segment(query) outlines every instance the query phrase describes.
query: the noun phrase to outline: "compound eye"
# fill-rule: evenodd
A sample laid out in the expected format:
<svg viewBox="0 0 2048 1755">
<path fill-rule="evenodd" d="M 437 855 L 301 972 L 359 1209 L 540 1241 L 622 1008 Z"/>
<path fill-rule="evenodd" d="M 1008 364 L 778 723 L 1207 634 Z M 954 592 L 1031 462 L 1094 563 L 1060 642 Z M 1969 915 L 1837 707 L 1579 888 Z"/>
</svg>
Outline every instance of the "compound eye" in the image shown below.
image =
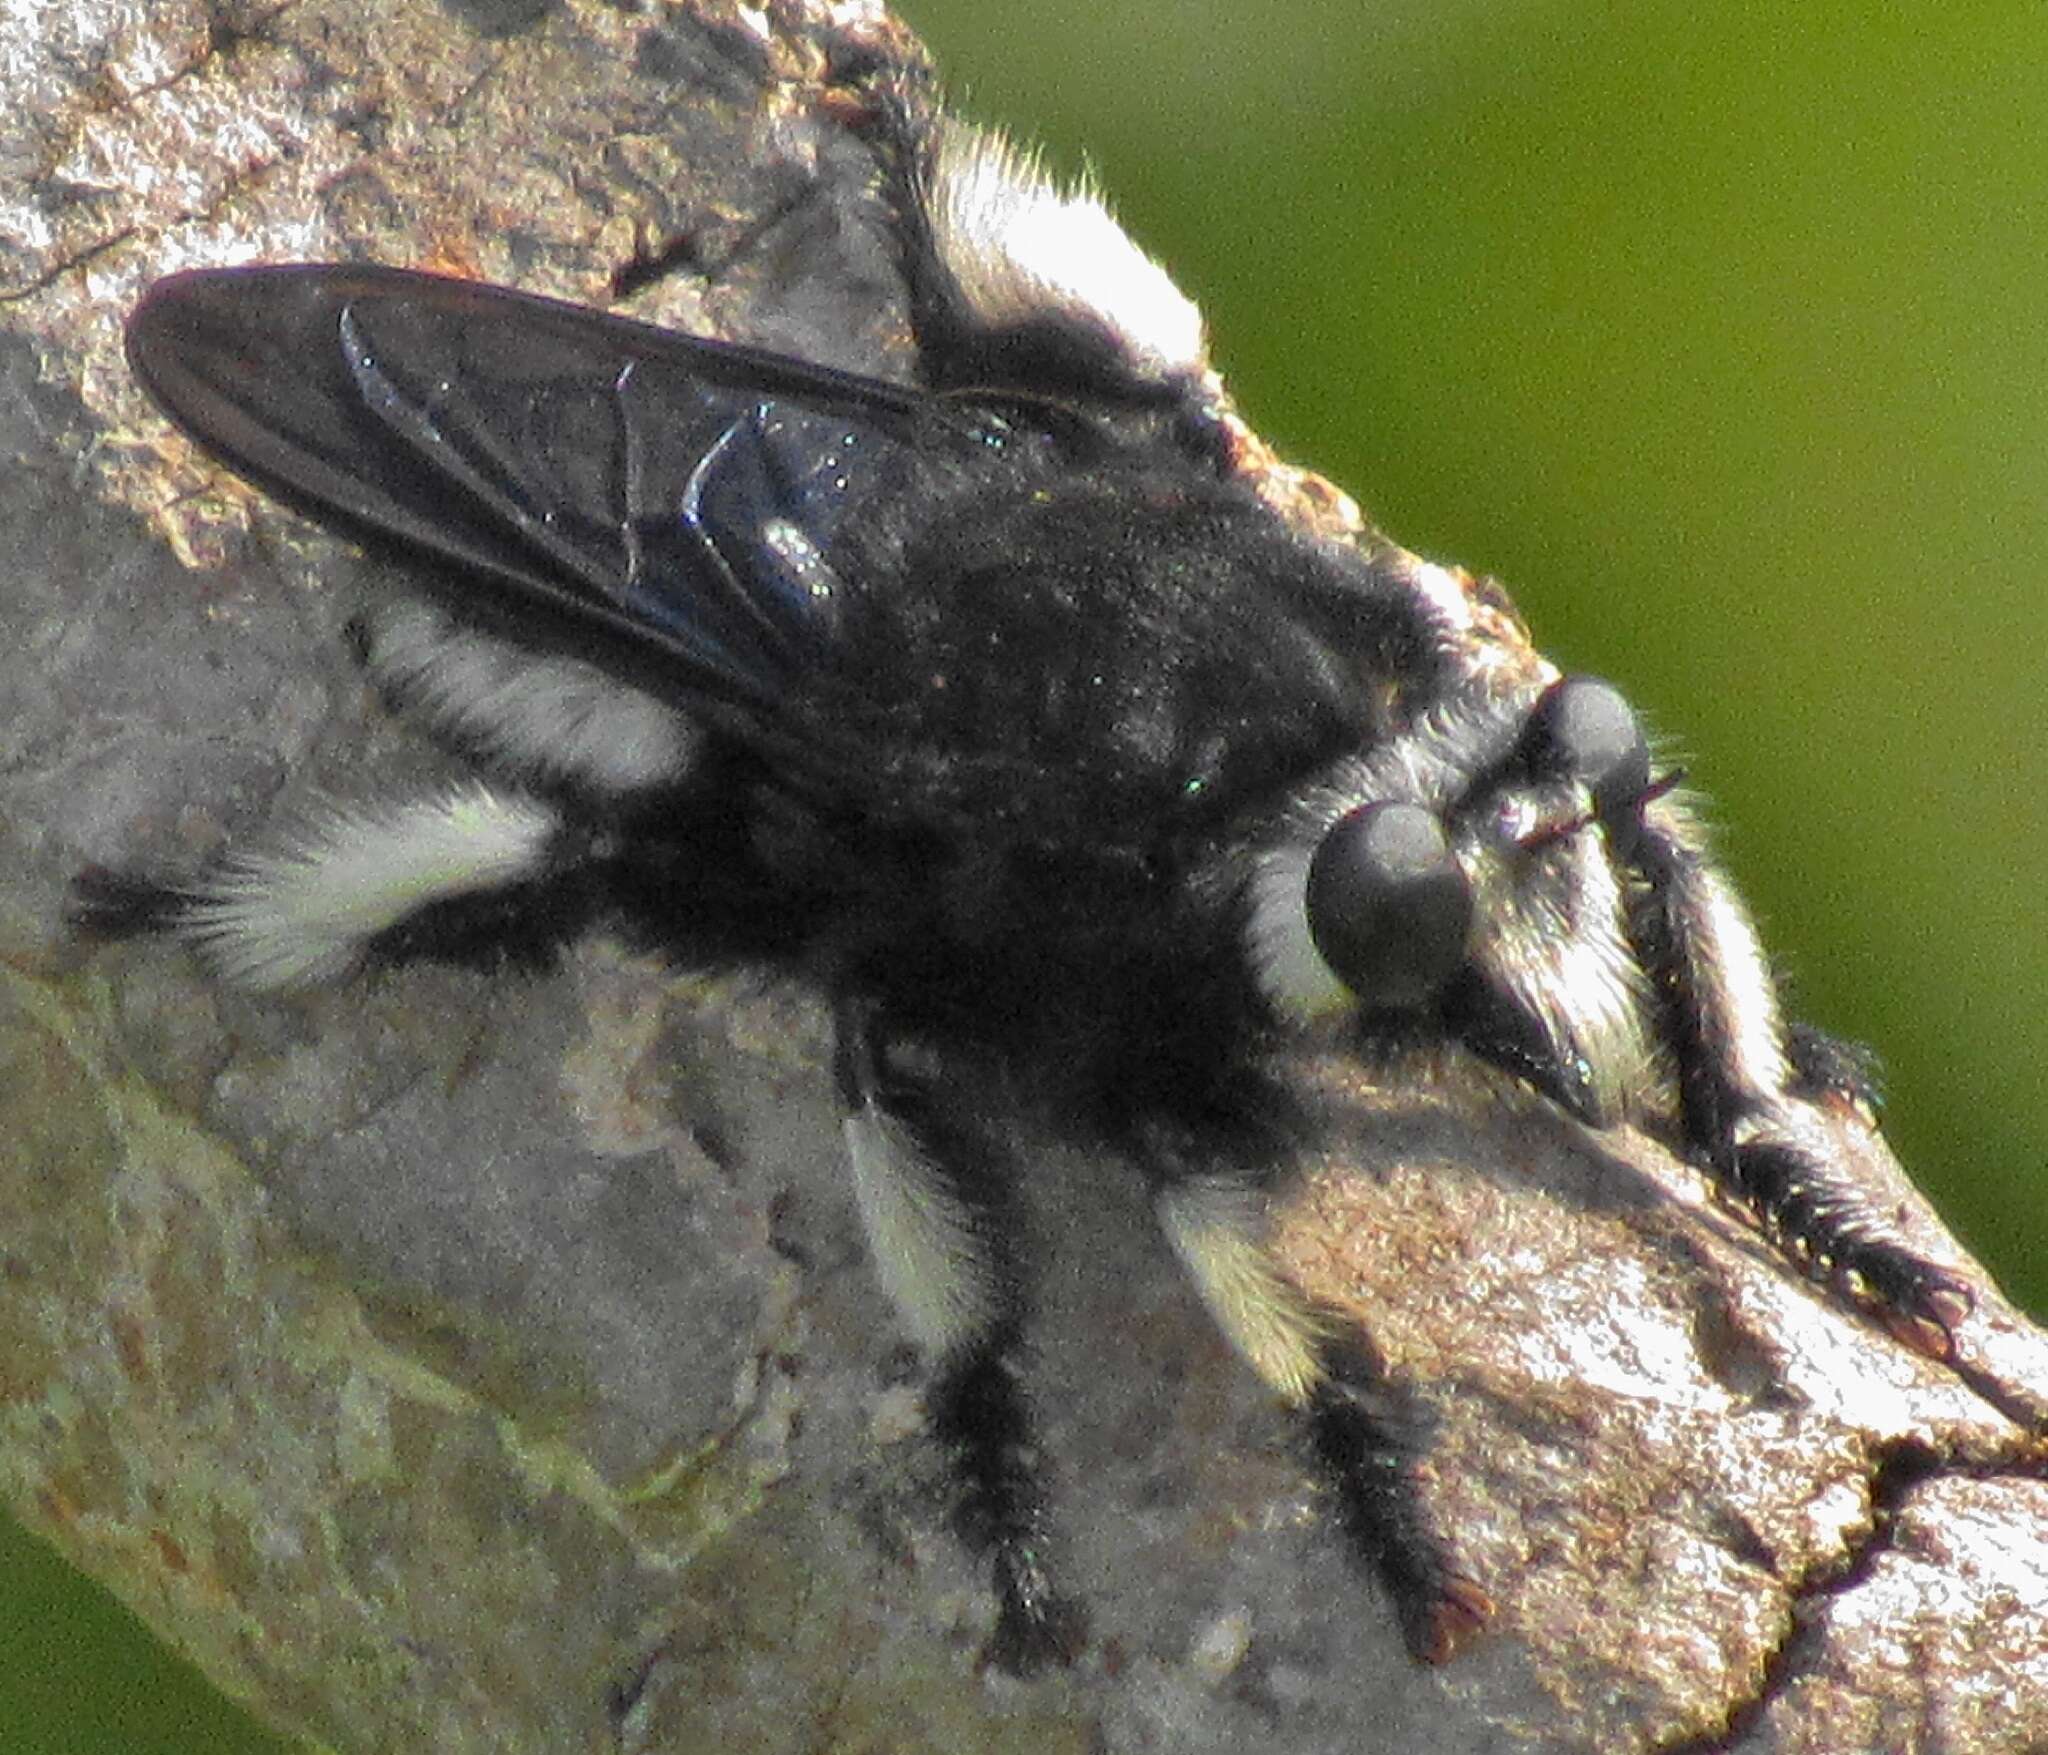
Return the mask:
<svg viewBox="0 0 2048 1755">
<path fill-rule="evenodd" d="M 1310 864 L 1305 900 L 1310 936 L 1330 968 L 1367 1006 L 1377 1009 L 1414 1009 L 1432 1000 L 1465 960 L 1473 916 L 1472 889 L 1450 848 L 1441 820 L 1427 808 L 1404 802 L 1381 802 L 1354 809 L 1327 831 Z"/>
<path fill-rule="evenodd" d="M 1583 782 L 1591 792 L 1595 814 L 1624 854 L 1640 833 L 1640 804 L 1650 789 L 1650 751 L 1639 718 L 1624 696 L 1612 684 L 1590 675 L 1562 678 L 1548 690 L 1530 717 L 1525 744 L 1533 772 L 1539 776 Z"/>
</svg>

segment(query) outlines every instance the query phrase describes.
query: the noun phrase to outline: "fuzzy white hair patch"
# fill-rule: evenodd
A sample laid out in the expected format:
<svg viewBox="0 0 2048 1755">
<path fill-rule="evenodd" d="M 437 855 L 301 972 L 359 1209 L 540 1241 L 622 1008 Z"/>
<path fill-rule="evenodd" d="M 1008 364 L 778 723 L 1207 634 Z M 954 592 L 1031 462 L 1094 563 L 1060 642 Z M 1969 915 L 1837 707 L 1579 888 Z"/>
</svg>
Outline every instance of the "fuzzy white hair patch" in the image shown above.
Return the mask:
<svg viewBox="0 0 2048 1755">
<path fill-rule="evenodd" d="M 1161 267 L 1132 240 L 1089 187 L 1063 189 L 1046 174 L 1036 155 L 1019 149 L 998 133 L 950 120 L 940 134 L 927 200 L 934 247 L 973 318 L 992 330 L 1039 320 L 1072 322 L 1078 317 L 1101 324 L 1144 375 L 1160 377 L 1202 371 L 1205 355 L 1201 314 Z"/>
<path fill-rule="evenodd" d="M 1314 943 L 1306 908 L 1307 887 L 1315 843 L 1297 835 L 1276 844 L 1256 857 L 1249 877 L 1244 935 L 1248 961 L 1262 993 L 1277 1012 L 1302 1024 L 1358 1007 L 1358 998 L 1337 976 Z"/>
<path fill-rule="evenodd" d="M 1783 1023 L 1775 986 L 1755 928 L 1739 896 L 1720 873 L 1705 867 L 1697 876 L 1697 904 L 1705 935 L 1719 947 L 1718 966 L 1709 962 L 1697 968 L 1693 978 L 1709 990 L 1714 1007 L 1727 1021 L 1723 1052 L 1736 1081 L 1747 1093 L 1764 1094 L 1781 1090 L 1790 1074 L 1783 1049 Z"/>
<path fill-rule="evenodd" d="M 1573 863 L 1568 889 L 1518 882 L 1510 859 L 1492 856 L 1481 917 L 1491 923 L 1472 950 L 1474 959 L 1540 1028 L 1558 1065 L 1583 1068 L 1597 1112 L 1610 1118 L 1637 1109 L 1651 1086 L 1651 1048 L 1643 1029 L 1652 995 L 1625 933 L 1626 896 L 1600 835 L 1589 827 L 1552 851 L 1552 859 Z"/>
<path fill-rule="evenodd" d="M 235 853 L 210 876 L 184 892 L 175 930 L 227 979 L 259 990 L 298 987 L 331 980 L 349 971 L 376 936 L 430 903 L 528 880 L 544 869 L 559 822 L 553 810 L 539 801 L 472 784 L 390 807 L 329 807 L 278 846 Z"/>
<path fill-rule="evenodd" d="M 857 1204 L 884 1289 L 922 1347 L 940 1357 L 985 1331 L 998 1301 L 972 1213 L 923 1154 L 909 1129 L 872 1099 L 847 1116 L 844 1130 Z"/>
<path fill-rule="evenodd" d="M 1170 1242 L 1218 1324 L 1254 1370 L 1291 1406 L 1306 1403 L 1325 1373 L 1318 1348 L 1325 1334 L 1322 1322 L 1270 1258 L 1263 1243 L 1257 1196 L 1250 1188 L 1222 1179 L 1198 1178 L 1163 1191 L 1158 1202 L 1161 1221 Z"/>
<path fill-rule="evenodd" d="M 674 782 L 687 773 L 699 736 L 689 717 L 644 692 L 620 682 L 598 666 L 570 656 L 534 654 L 515 643 L 463 626 L 437 608 L 419 601 L 401 601 L 368 618 L 366 663 L 381 686 L 471 750 L 513 772 L 579 781 L 609 795 Z"/>
</svg>

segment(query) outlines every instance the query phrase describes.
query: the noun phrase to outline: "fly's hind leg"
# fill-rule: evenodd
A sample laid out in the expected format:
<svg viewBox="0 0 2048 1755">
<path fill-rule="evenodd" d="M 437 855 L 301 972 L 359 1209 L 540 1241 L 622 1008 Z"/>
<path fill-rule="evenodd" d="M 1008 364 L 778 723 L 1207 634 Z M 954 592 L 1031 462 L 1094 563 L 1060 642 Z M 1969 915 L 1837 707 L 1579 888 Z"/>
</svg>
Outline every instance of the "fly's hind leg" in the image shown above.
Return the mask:
<svg viewBox="0 0 2048 1755">
<path fill-rule="evenodd" d="M 80 933 L 109 940 L 157 934 L 190 945 L 224 980 L 258 991 L 307 987 L 338 979 L 359 967 L 424 959 L 476 964 L 541 961 L 585 926 L 604 900 L 603 861 L 595 838 L 553 804 L 519 791 L 469 781 L 388 805 L 322 806 L 279 834 L 230 847 L 207 869 L 185 880 L 162 880 L 90 867 L 74 881 L 69 920 Z"/>
</svg>

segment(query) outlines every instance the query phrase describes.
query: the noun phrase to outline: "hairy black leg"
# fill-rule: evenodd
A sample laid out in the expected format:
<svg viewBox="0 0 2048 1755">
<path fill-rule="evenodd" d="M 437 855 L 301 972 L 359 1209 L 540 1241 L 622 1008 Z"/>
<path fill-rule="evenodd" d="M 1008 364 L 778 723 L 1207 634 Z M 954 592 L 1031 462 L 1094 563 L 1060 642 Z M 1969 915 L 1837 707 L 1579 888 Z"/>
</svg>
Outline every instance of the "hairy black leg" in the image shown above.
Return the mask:
<svg viewBox="0 0 2048 1755">
<path fill-rule="evenodd" d="M 931 1430 L 947 1451 L 957 1483 L 956 1528 L 971 1550 L 989 1556 L 999 1616 L 983 1660 L 1010 1673 L 1027 1674 L 1076 1657 L 1086 1637 L 1080 1606 L 1058 1589 L 1049 1555 L 1049 1519 L 1029 1403 L 1018 1374 L 1024 1349 L 1020 1274 L 1008 1236 L 995 1152 L 944 1101 L 936 1080 L 917 1079 L 885 1063 L 886 1038 L 872 1004 L 843 999 L 836 1009 L 836 1071 L 857 1198 L 879 1277 L 902 1318 L 938 1367 L 926 1397 Z"/>
<path fill-rule="evenodd" d="M 823 902 L 811 892 L 783 887 L 760 860 L 753 826 L 722 789 L 681 788 L 603 810 L 520 788 L 471 781 L 407 799 L 303 807 L 230 846 L 198 873 L 171 879 L 90 867 L 73 879 L 68 921 L 79 934 L 106 940 L 161 935 L 189 944 L 229 982 L 261 989 L 309 986 L 370 969 L 427 961 L 478 967 L 546 967 L 565 946 L 600 921 L 681 963 L 703 967 L 788 955 Z"/>
<path fill-rule="evenodd" d="M 1314 1451 L 1336 1497 L 1340 1520 L 1351 1542 L 1390 1595 L 1411 1654 L 1434 1665 L 1449 1660 L 1490 1620 L 1495 1607 L 1485 1592 L 1458 1572 L 1426 1517 L 1410 1463 L 1420 1422 L 1412 1408 L 1387 1378 L 1361 1336 L 1323 1342 L 1320 1351 L 1323 1373 L 1305 1407 Z"/>
<path fill-rule="evenodd" d="M 1790 1257 L 1843 1295 L 1872 1304 L 1903 1341 L 1938 1357 L 1953 1351 L 1953 1330 L 1972 1302 L 1966 1284 L 1906 1245 L 1837 1163 L 1814 1103 L 1833 1099 L 1870 1111 L 1875 1093 L 1870 1064 L 1819 1033 L 1788 1026 L 1780 1013 L 1776 990 L 1745 909 L 1702 854 L 1699 832 L 1676 799 L 1660 798 L 1650 803 L 1633 860 L 1644 881 L 1631 921 L 1636 948 L 1653 982 L 1679 1062 L 1682 1124 L 1688 1142 Z"/>
<path fill-rule="evenodd" d="M 318 806 L 232 846 L 191 879 L 166 880 L 89 868 L 74 881 L 69 920 L 80 933 L 109 939 L 159 934 L 186 942 L 230 982 L 261 989 L 307 986 L 337 978 L 362 965 L 430 958 L 456 962 L 540 961 L 588 922 L 603 893 L 593 835 L 546 801 L 515 791 L 466 782 L 397 803 Z"/>
<path fill-rule="evenodd" d="M 365 941 L 361 957 L 368 968 L 392 968 L 415 962 L 435 962 L 490 971 L 503 968 L 538 970 L 554 966 L 563 950 L 606 911 L 607 892 L 602 869 L 578 858 L 564 857 L 531 879 L 428 902 Z"/>
<path fill-rule="evenodd" d="M 989 1555 L 999 1608 L 997 1626 L 982 1655 L 984 1661 L 1010 1674 L 1030 1674 L 1077 1657 L 1087 1637 L 1081 1605 L 1058 1589 L 1049 1555 L 1048 1519 L 1028 1403 L 1015 1371 L 1020 1339 L 1014 1325 L 1004 1323 L 945 1365 L 927 1395 L 932 1432 L 948 1449 L 958 1473 L 961 1495 L 955 1516 L 957 1530 L 971 1550 Z"/>
<path fill-rule="evenodd" d="M 1882 1066 L 1874 1049 L 1836 1037 L 1795 1019 L 1786 1027 L 1786 1052 L 1793 1071 L 1792 1089 L 1800 1096 L 1843 1103 L 1872 1118 L 1882 1106 Z"/>
<path fill-rule="evenodd" d="M 1954 1330 L 1973 1302 L 1964 1283 L 1892 1237 L 1861 1194 L 1844 1183 L 1823 1154 L 1786 1137 L 1759 1138 L 1737 1148 L 1733 1184 L 1759 1214 L 1768 1232 L 1815 1277 L 1826 1281 L 1846 1295 L 1875 1305 L 1901 1340 L 1932 1356 L 1945 1358 L 1952 1351 Z"/>
<path fill-rule="evenodd" d="M 65 924 L 83 938 L 113 942 L 174 932 L 183 907 L 181 891 L 173 884 L 100 865 L 89 865 L 73 877 L 64 910 Z"/>
<path fill-rule="evenodd" d="M 1340 1522 L 1356 1553 L 1388 1592 L 1411 1652 L 1422 1662 L 1444 1662 L 1490 1619 L 1494 1608 L 1487 1594 L 1457 1570 L 1429 1518 L 1411 1466 L 1423 1425 L 1410 1399 L 1388 1378 L 1366 1333 L 1352 1317 L 1307 1298 L 1270 1258 L 1258 1177 L 1219 1160 L 1216 1139 L 1238 1136 L 1241 1148 L 1259 1131 L 1213 1118 L 1210 1125 L 1190 1128 L 1151 1122 L 1142 1127 L 1145 1162 L 1160 1181 L 1155 1200 L 1163 1230 L 1212 1315 L 1238 1352 L 1306 1425 L 1314 1456 L 1335 1497 Z M 1240 1162 L 1271 1163 L 1270 1151 Z"/>
</svg>

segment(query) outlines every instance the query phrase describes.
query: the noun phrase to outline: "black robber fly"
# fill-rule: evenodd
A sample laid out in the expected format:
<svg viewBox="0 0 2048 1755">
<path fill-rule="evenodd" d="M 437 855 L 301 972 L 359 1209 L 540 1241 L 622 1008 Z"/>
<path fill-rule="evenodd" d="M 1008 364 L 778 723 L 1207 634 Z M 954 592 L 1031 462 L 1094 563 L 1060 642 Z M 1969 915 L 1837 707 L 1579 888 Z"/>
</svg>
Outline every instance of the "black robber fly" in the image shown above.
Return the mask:
<svg viewBox="0 0 2048 1755">
<path fill-rule="evenodd" d="M 1198 313 L 1089 196 L 1062 191 L 997 137 L 934 114 L 914 123 L 894 191 L 920 351 L 920 382 L 895 384 L 493 287 L 382 267 L 226 267 L 158 281 L 131 318 L 128 356 L 153 397 L 204 449 L 286 501 L 419 562 L 420 595 L 361 618 L 362 657 L 385 695 L 475 758 L 477 778 L 424 795 L 310 813 L 175 881 L 93 869 L 78 881 L 78 920 L 102 934 L 168 933 L 242 985 L 289 988 L 404 959 L 524 956 L 606 923 L 694 964 L 765 962 L 814 983 L 830 1002 L 849 1162 L 880 1280 L 934 1366 L 929 1417 L 957 1465 L 962 1532 L 991 1558 L 1000 1607 L 991 1656 L 1017 1670 L 1073 1654 L 1081 1617 L 1056 1580 L 1018 1358 L 1031 1265 L 1009 1216 L 1018 1111 L 1140 1168 L 1174 1249 L 1238 1350 L 1303 1418 L 1357 1543 L 1390 1589 L 1416 1654 L 1441 1659 L 1487 1615 L 1405 1488 L 1405 1449 L 1364 1337 L 1285 1278 L 1256 1224 L 1257 1200 L 1318 1125 L 1269 1075 L 1273 1056 L 1307 1039 L 1387 1063 L 1469 1054 L 1591 1128 L 1643 1126 L 1705 1166 L 1806 1269 L 1939 1356 L 1969 1305 L 1963 1285 L 1904 1246 L 1834 1158 L 1819 1106 L 1870 1095 L 1855 1055 L 1787 1021 L 1749 917 L 1618 689 L 1558 672 L 1524 642 L 1497 588 L 1384 543 L 1336 542 L 1296 527 L 1265 497 L 1206 358 Z"/>
</svg>

